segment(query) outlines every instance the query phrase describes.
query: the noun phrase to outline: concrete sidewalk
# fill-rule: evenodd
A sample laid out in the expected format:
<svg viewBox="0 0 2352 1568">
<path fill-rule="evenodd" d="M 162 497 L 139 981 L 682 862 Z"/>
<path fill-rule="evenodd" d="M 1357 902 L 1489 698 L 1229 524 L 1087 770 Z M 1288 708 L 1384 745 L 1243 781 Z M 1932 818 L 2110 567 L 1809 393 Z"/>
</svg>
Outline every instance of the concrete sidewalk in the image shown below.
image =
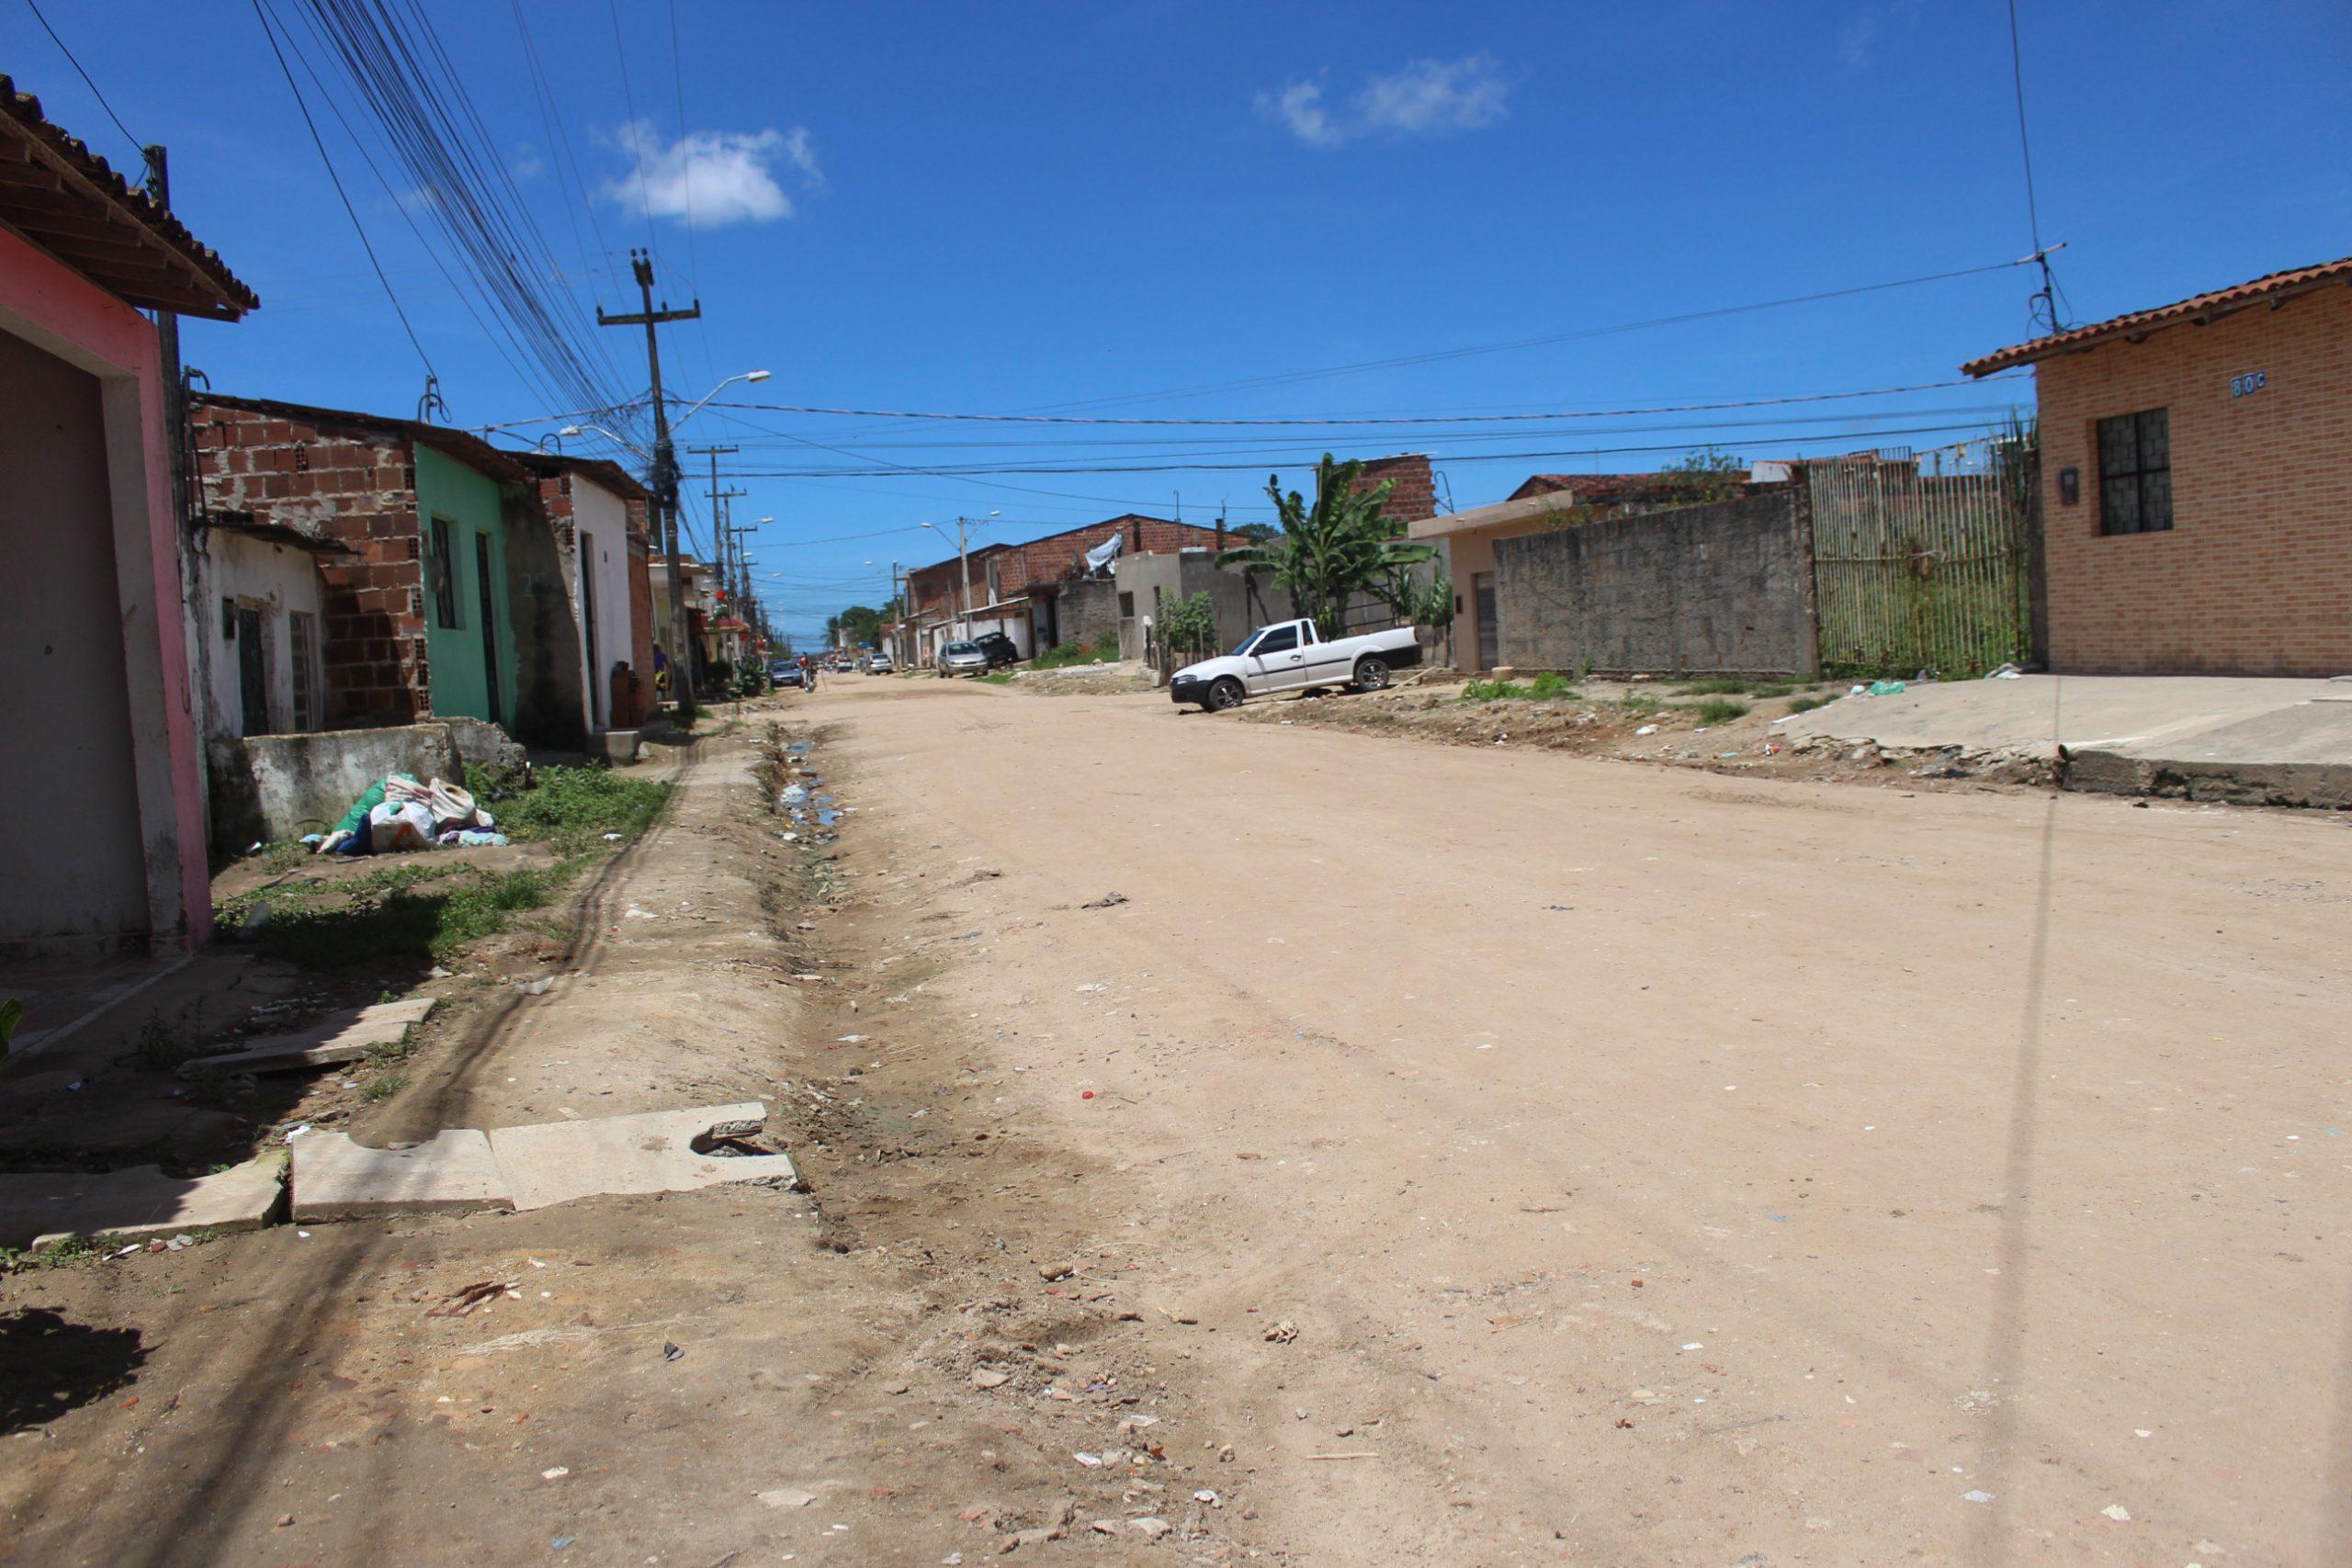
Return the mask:
<svg viewBox="0 0 2352 1568">
<path fill-rule="evenodd" d="M 1915 684 L 1902 694 L 1883 697 L 1850 696 L 1788 721 L 1780 729 L 1792 745 L 1864 743 L 1904 751 L 1955 750 L 1966 755 L 2063 756 L 2069 788 L 2124 794 L 2169 795 L 2236 803 L 2329 807 L 2352 806 L 2352 681 L 2203 677 L 2042 676 Z"/>
</svg>

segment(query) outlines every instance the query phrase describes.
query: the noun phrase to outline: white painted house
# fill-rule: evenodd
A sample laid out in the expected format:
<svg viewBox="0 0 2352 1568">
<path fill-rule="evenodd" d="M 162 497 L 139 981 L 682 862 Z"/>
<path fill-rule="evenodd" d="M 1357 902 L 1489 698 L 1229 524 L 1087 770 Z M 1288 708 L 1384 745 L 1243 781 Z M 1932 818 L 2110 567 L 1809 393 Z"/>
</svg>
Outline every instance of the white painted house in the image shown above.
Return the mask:
<svg viewBox="0 0 2352 1568">
<path fill-rule="evenodd" d="M 641 531 L 650 495 L 627 472 L 609 461 L 533 453 L 515 455 L 537 476 L 540 497 L 554 532 L 578 638 L 583 728 L 591 738 L 614 728 L 632 728 L 639 721 L 628 694 L 632 682 L 650 699 L 652 671 L 635 668 L 639 650 L 632 614 L 630 537 L 633 525 Z"/>
<path fill-rule="evenodd" d="M 317 564 L 322 557 L 349 553 L 342 544 L 282 525 L 215 513 L 190 542 L 192 596 L 206 740 L 315 731 L 323 727 L 324 588 Z"/>
</svg>

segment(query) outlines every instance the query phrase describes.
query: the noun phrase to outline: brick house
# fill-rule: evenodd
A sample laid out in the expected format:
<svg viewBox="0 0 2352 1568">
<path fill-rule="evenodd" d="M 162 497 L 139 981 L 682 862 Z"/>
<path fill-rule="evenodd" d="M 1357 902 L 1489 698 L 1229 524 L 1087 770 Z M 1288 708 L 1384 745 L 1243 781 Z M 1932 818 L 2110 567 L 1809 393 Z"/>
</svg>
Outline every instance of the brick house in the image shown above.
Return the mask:
<svg viewBox="0 0 2352 1568">
<path fill-rule="evenodd" d="M 2051 666 L 2064 671 L 2329 675 L 2352 671 L 2352 257 L 2294 270 L 2018 344 L 1964 365 L 1972 377 L 2033 365 L 2039 409 L 2043 547 Z"/>
<path fill-rule="evenodd" d="M 367 728 L 464 716 L 501 725 L 525 743 L 575 750 L 584 744 L 584 704 L 574 590 L 539 499 L 537 477 L 517 458 L 468 434 L 406 420 L 263 400 L 209 394 L 191 400 L 189 420 L 201 504 L 342 543 L 350 554 L 321 558 L 325 592 L 323 716 L 327 728 Z"/>
<path fill-rule="evenodd" d="M 1185 548 L 1223 547 L 1224 531 L 1132 513 L 1016 544 L 996 543 L 968 551 L 967 598 L 959 598 L 957 557 L 909 571 L 905 590 L 917 661 L 928 663 L 968 609 L 969 636 L 1002 630 L 1026 656 L 1072 639 L 1088 640 L 1115 627 L 1115 617 L 1099 628 L 1094 615 L 1076 603 L 1086 595 L 1070 592 L 1085 572 L 1086 554 L 1118 536 L 1123 555 L 1171 554 Z"/>
<path fill-rule="evenodd" d="M 582 670 L 582 721 L 590 735 L 641 725 L 653 700 L 653 632 L 650 588 L 650 491 L 612 461 L 533 452 L 516 455 L 537 479 L 538 500 L 552 534 L 564 579 L 573 587 L 571 598 Z"/>
</svg>

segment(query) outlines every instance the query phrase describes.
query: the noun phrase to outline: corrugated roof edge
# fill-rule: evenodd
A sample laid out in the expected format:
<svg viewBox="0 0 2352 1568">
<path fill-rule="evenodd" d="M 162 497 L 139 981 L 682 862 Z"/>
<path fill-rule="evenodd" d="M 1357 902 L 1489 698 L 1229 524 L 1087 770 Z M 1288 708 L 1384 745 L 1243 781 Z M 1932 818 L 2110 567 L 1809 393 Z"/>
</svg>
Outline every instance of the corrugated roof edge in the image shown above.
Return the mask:
<svg viewBox="0 0 2352 1568">
<path fill-rule="evenodd" d="M 2159 307 L 2119 316 L 2007 347 L 1962 365 L 1962 372 L 1972 377 L 1982 377 L 2064 353 L 2084 349 L 2122 334 L 2158 329 L 2321 288 L 2340 277 L 2352 278 L 2352 256 L 2280 272 Z"/>
<path fill-rule="evenodd" d="M 499 480 L 518 485 L 531 483 L 537 476 L 519 460 L 519 455 L 504 451 L 469 433 L 398 417 L 207 391 L 191 398 L 191 406 L 209 404 L 313 423 L 332 423 L 404 434 Z"/>
<path fill-rule="evenodd" d="M 259 296 L 231 271 L 217 253 L 196 238 L 179 219 L 115 171 L 104 157 L 92 152 L 86 144 L 46 117 L 36 96 L 17 90 L 9 75 L 0 73 L 0 113 L 45 145 L 176 251 L 245 311 L 259 308 Z"/>
</svg>

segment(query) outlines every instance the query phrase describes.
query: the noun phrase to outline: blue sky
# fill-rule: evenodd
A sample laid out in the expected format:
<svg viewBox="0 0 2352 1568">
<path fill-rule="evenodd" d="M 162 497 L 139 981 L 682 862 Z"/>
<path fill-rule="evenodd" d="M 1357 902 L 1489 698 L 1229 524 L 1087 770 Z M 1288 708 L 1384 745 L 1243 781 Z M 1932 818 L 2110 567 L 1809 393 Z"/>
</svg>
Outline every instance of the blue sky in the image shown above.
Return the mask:
<svg viewBox="0 0 2352 1568">
<path fill-rule="evenodd" d="M 670 301 L 700 296 L 705 320 L 665 331 L 665 378 L 689 400 L 741 370 L 773 372 L 726 400 L 923 412 L 1048 412 L 1132 418 L 1287 418 L 1603 410 L 1779 398 L 1951 381 L 1962 360 L 2030 334 L 2022 268 L 1637 331 L 1601 328 L 2007 262 L 2030 251 L 2005 6 L 1976 0 L 1778 6 L 1675 4 L 811 6 L 677 3 L 641 0 L 614 6 L 536 0 L 523 6 L 553 107 L 536 93 L 512 5 L 424 5 L 496 160 L 555 264 L 539 282 L 569 309 L 634 310 L 625 251 L 650 243 Z M 886 597 L 888 564 L 937 558 L 933 521 L 998 513 L 974 537 L 1024 538 L 1126 510 L 1261 520 L 1268 470 L 1304 484 L 1317 451 L 1431 451 L 1455 506 L 1498 500 L 1532 471 L 1641 468 L 1704 445 L 1750 457 L 1949 439 L 2028 392 L 2021 383 L 1731 411 L 1528 423 L 1360 429 L 955 425 L 708 406 L 680 432 L 681 444 L 737 443 L 738 521 L 770 515 L 753 553 L 788 628 L 807 633 L 843 604 Z M 2018 0 L 2040 213 L 2072 319 L 2091 320 L 2351 250 L 2352 179 L 2343 157 L 2352 13 L 2338 2 L 2243 6 L 2139 0 Z M 42 10 L 133 133 L 171 146 L 176 208 L 265 299 L 243 324 L 190 324 L 184 351 L 220 390 L 411 414 L 425 369 L 374 276 L 249 6 L 43 0 Z M 338 81 L 301 5 L 276 0 L 332 156 L 461 426 L 566 412 L 480 328 L 409 223 L 433 197 L 393 159 L 348 89 L 334 97 L 385 171 L 379 184 L 303 71 Z M 0 67 L 110 159 L 134 154 L 21 0 L 0 0 Z M 585 327 L 574 334 L 617 398 L 643 389 L 639 338 Z M 1550 336 L 1566 341 L 1324 376 L 1305 373 Z M 944 475 L 903 470 L 976 465 L 1153 470 Z"/>
</svg>

